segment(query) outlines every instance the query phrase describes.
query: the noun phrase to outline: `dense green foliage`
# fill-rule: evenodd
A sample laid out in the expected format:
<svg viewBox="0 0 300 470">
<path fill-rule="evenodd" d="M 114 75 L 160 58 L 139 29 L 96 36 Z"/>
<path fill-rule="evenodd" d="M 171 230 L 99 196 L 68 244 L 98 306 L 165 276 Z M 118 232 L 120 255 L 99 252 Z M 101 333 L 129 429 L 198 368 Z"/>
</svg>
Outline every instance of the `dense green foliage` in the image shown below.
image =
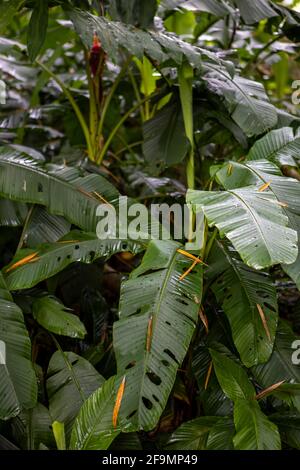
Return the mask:
<svg viewBox="0 0 300 470">
<path fill-rule="evenodd" d="M 300 2 L 261 0 L 0 0 L 0 325 L 0 449 L 210 449 L 278 450 L 300 448 L 300 311 L 300 157 L 299 66 Z M 138 201 L 151 211 L 151 204 L 188 204 L 192 225 L 199 213 L 203 221 L 199 248 L 187 253 L 186 238 L 169 240 L 152 237 L 103 239 L 97 233 L 99 205 L 118 209 L 119 196 L 128 196 L 128 207 Z"/>
</svg>

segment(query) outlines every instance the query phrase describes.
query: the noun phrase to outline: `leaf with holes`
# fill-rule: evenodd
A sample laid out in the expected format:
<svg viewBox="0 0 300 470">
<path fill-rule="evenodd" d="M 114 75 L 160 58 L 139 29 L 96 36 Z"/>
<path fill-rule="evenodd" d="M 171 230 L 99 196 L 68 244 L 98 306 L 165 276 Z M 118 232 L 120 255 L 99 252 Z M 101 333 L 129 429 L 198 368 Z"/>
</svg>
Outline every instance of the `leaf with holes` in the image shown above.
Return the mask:
<svg viewBox="0 0 300 470">
<path fill-rule="evenodd" d="M 179 278 L 191 264 L 191 260 L 178 252 L 179 244 L 171 241 L 151 241 L 141 264 L 131 275 L 130 279 L 122 284 L 120 303 L 120 320 L 115 322 L 113 339 L 119 375 L 126 375 L 126 385 L 120 411 L 121 418 L 129 421 L 133 430 L 149 430 L 154 428 L 165 406 L 176 377 L 176 373 L 186 354 L 197 320 L 197 316 L 202 293 L 202 267 L 197 265 L 193 271 L 181 281 Z"/>
</svg>

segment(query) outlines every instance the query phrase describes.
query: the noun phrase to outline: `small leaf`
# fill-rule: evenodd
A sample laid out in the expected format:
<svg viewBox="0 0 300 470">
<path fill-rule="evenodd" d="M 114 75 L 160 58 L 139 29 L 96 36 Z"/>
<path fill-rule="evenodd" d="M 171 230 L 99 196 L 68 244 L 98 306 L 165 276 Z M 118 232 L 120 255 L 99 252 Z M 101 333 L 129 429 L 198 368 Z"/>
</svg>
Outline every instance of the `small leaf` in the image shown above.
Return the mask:
<svg viewBox="0 0 300 470">
<path fill-rule="evenodd" d="M 53 433 L 54 435 L 58 450 L 66 450 L 66 441 L 65 436 L 64 423 L 58 422 L 59 421 L 54 421 L 52 424 Z"/>
<path fill-rule="evenodd" d="M 213 361 L 214 369 L 220 384 L 224 392 L 230 399 L 234 401 L 238 399 L 246 399 L 250 400 L 254 398 L 256 394 L 254 388 L 249 379 L 245 370 L 238 364 L 231 359 L 214 350 L 210 349 L 210 353 Z"/>
<path fill-rule="evenodd" d="M 76 315 L 69 313 L 71 310 L 66 308 L 64 305 L 55 298 L 50 296 L 44 296 L 33 301 L 33 315 L 35 319 L 41 326 L 55 334 L 67 336 L 74 338 L 84 338 L 86 334 L 86 330 L 84 325 Z"/>
</svg>

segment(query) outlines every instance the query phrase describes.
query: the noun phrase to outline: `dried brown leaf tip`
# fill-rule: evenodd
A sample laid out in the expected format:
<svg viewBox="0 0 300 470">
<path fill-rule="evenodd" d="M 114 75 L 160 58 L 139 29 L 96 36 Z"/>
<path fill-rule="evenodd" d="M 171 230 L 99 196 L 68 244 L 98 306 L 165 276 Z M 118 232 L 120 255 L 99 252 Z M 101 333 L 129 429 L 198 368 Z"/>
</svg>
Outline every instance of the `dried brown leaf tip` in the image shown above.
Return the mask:
<svg viewBox="0 0 300 470">
<path fill-rule="evenodd" d="M 280 387 L 285 381 L 286 380 L 283 380 L 270 386 L 263 390 L 259 393 L 257 394 L 255 398 L 258 400 L 263 398 L 271 393 Z"/>
<path fill-rule="evenodd" d="M 262 321 L 263 326 L 267 336 L 269 340 L 270 341 L 271 341 L 271 337 L 267 322 L 264 312 L 262 308 L 259 304 L 257 304 L 257 308 Z"/>
<path fill-rule="evenodd" d="M 150 351 L 152 336 L 152 328 L 153 318 L 152 316 L 149 318 L 147 330 L 146 347 L 146 351 L 148 352 Z"/>
<path fill-rule="evenodd" d="M 126 380 L 126 376 L 124 376 L 120 385 L 117 393 L 116 400 L 113 411 L 112 423 L 114 428 L 116 428 L 120 409 L 124 393 Z"/>
<path fill-rule="evenodd" d="M 209 331 L 209 326 L 207 317 L 205 313 L 201 307 L 199 311 L 199 316 L 204 326 L 206 333 L 207 335 Z"/>
<path fill-rule="evenodd" d="M 208 266 L 205 262 L 198 257 L 182 249 L 178 249 L 177 252 L 195 261 L 196 261 L 197 264 L 202 264 L 206 266 Z"/>
<path fill-rule="evenodd" d="M 38 252 L 35 252 L 25 257 L 8 267 L 5 271 L 7 273 L 11 271 L 28 263 L 36 261 L 39 259 L 38 254 Z"/>
<path fill-rule="evenodd" d="M 266 190 L 270 186 L 271 182 L 272 181 L 270 181 L 265 183 L 257 190 L 260 192 L 262 192 Z"/>
<path fill-rule="evenodd" d="M 208 385 L 211 375 L 213 366 L 213 362 L 211 361 L 208 368 L 205 380 L 204 389 L 207 390 Z"/>
</svg>

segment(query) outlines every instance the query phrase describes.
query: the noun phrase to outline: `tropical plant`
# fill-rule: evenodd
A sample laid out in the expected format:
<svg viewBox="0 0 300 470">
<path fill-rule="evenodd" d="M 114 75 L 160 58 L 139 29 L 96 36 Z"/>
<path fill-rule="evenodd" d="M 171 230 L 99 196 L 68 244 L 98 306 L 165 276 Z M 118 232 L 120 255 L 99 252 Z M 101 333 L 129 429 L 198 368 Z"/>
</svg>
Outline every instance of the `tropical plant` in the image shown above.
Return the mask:
<svg viewBox="0 0 300 470">
<path fill-rule="evenodd" d="M 82 450 L 131 449 L 186 450 L 272 450 L 300 448 L 300 293 L 300 118 L 297 87 L 299 56 L 300 2 L 260 0 L 48 0 L 1 0 L 0 11 L 0 264 L 0 448 Z M 140 223 L 140 239 L 117 232 L 109 239 L 98 231 L 99 209 L 115 210 L 122 230 L 124 206 L 133 209 L 139 201 L 148 215 L 156 204 L 187 206 L 189 219 L 188 233 L 176 238 L 176 220 L 158 220 L 153 238 L 147 236 L 149 227 Z M 194 230 L 199 230 L 199 246 L 189 249 Z M 175 236 L 165 239 L 165 222 L 171 226 Z"/>
</svg>

